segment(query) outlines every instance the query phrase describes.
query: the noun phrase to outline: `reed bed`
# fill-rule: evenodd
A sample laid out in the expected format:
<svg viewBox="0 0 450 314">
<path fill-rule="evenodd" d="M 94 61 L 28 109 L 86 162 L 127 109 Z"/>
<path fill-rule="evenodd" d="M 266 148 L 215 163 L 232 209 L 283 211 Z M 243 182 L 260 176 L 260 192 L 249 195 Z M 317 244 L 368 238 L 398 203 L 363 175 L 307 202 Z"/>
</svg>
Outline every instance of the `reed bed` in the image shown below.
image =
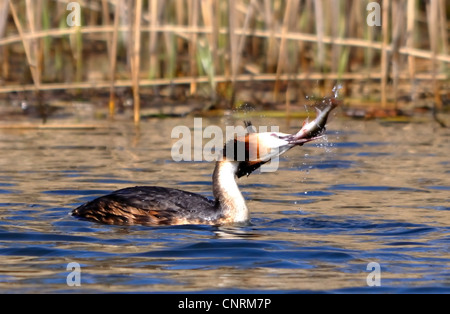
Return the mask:
<svg viewBox="0 0 450 314">
<path fill-rule="evenodd" d="M 264 103 L 285 104 L 287 112 L 292 102 L 305 96 L 328 94 L 334 84 L 342 84 L 345 95 L 377 102 L 381 108 L 397 108 L 401 89 L 414 101 L 421 93 L 433 94 L 435 107 L 439 110 L 449 95 L 450 86 L 449 23 L 450 7 L 447 0 L 382 0 L 378 1 L 312 0 L 95 0 L 90 1 L 22 0 L 0 0 L 0 95 L 12 92 L 33 92 L 39 94 L 54 90 L 72 90 L 75 94 L 84 90 L 109 90 L 109 110 L 111 117 L 116 111 L 116 88 L 130 88 L 133 96 L 135 122 L 139 122 L 141 93 L 145 89 L 156 96 L 166 89 L 171 97 L 203 95 L 211 100 L 204 110 L 216 106 L 235 107 L 240 105 L 242 91 L 247 88 L 265 90 Z M 368 25 L 375 22 L 378 16 L 380 25 Z M 68 3 L 75 3 L 74 8 L 68 9 Z"/>
</svg>

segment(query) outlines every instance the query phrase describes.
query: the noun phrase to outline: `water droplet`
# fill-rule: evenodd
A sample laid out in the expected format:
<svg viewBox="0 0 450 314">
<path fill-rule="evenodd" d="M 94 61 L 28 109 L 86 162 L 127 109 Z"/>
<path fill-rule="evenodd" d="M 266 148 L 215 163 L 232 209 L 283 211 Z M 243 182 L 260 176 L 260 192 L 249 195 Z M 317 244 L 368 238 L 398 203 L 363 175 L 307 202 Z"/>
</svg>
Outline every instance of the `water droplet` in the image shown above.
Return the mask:
<svg viewBox="0 0 450 314">
<path fill-rule="evenodd" d="M 333 94 L 334 92 L 334 97 L 337 98 L 338 98 L 339 94 L 338 96 L 340 90 L 343 88 L 341 84 L 337 84 L 339 85 L 334 86 L 332 90 Z"/>
</svg>

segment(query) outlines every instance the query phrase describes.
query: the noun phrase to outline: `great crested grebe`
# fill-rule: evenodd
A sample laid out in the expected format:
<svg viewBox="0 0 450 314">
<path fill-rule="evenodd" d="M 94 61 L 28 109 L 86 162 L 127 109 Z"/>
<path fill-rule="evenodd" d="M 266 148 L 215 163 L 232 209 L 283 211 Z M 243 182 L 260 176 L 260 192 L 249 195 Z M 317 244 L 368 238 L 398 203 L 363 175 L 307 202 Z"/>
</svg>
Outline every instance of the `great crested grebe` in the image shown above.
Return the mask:
<svg viewBox="0 0 450 314">
<path fill-rule="evenodd" d="M 197 224 L 220 225 L 232 223 L 244 223 L 249 221 L 249 211 L 236 182 L 236 177 L 247 176 L 262 165 L 292 148 L 314 140 L 320 138 L 325 130 L 325 126 L 329 113 L 338 105 L 338 101 L 335 97 L 324 100 L 325 106 L 322 110 L 317 109 L 317 115 L 313 122 L 305 121 L 301 129 L 295 134 L 288 134 L 276 132 L 268 132 L 258 133 L 252 132 L 251 125 L 247 122 L 247 129 L 249 133 L 241 137 L 237 137 L 225 144 L 222 154 L 223 158 L 217 161 L 215 167 L 212 178 L 213 184 L 213 193 L 215 200 L 211 200 L 201 195 L 177 189 L 154 186 L 138 186 L 121 189 L 95 199 L 80 206 L 72 211 L 72 215 L 97 222 L 109 224 L 128 225 L 138 224 L 143 225 L 166 225 Z M 245 147 L 245 158 L 241 158 L 237 153 L 239 147 Z"/>
</svg>

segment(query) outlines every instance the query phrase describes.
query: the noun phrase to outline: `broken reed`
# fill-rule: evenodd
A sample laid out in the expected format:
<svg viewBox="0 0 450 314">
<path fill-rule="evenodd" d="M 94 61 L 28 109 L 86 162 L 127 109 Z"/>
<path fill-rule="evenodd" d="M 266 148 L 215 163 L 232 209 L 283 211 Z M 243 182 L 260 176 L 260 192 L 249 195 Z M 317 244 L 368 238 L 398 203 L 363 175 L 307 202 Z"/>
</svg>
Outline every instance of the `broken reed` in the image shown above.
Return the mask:
<svg viewBox="0 0 450 314">
<path fill-rule="evenodd" d="M 77 1 L 81 9 L 81 26 L 68 27 L 66 1 L 28 0 L 16 1 L 0 0 L 0 8 L 5 10 L 0 16 L 0 61 L 4 67 L 0 77 L 5 83 L 0 92 L 27 90 L 69 89 L 110 87 L 110 115 L 114 113 L 114 91 L 117 86 L 132 86 L 135 106 L 135 121 L 139 121 L 139 86 L 149 86 L 181 84 L 189 85 L 189 93 L 194 95 L 208 87 L 212 100 L 218 95 L 227 98 L 234 104 L 237 83 L 247 81 L 273 81 L 273 101 L 278 102 L 285 96 L 287 102 L 302 92 L 296 81 L 303 81 L 303 93 L 311 93 L 318 81 L 323 93 L 337 82 L 343 82 L 349 93 L 352 83 L 365 81 L 371 90 L 366 95 L 378 95 L 383 108 L 397 100 L 399 80 L 410 81 L 412 96 L 418 92 L 418 80 L 431 80 L 437 106 L 441 104 L 439 95 L 442 89 L 448 87 L 450 57 L 448 53 L 448 16 L 450 12 L 445 0 L 420 1 L 416 0 L 379 0 L 382 26 L 369 26 L 366 22 L 368 1 L 324 0 L 160 0 L 135 1 L 121 0 Z M 29 84 L 16 85 L 27 80 L 13 71 L 20 59 L 29 66 Z M 380 81 L 378 89 L 373 82 Z"/>
</svg>

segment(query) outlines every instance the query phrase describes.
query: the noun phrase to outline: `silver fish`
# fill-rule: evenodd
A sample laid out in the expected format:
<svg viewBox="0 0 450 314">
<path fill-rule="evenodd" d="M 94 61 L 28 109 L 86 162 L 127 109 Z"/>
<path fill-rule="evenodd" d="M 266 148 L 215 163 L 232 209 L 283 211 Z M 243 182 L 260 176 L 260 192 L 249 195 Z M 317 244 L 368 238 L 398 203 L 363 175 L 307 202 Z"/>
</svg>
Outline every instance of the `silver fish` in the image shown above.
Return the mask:
<svg viewBox="0 0 450 314">
<path fill-rule="evenodd" d="M 301 146 L 306 143 L 320 138 L 325 131 L 325 126 L 330 113 L 340 102 L 335 98 L 327 98 L 322 101 L 326 104 L 321 110 L 317 108 L 317 117 L 311 122 L 305 121 L 301 129 L 296 134 L 289 134 L 278 132 L 270 132 L 256 133 L 250 122 L 246 121 L 245 124 L 249 133 L 244 136 L 238 137 L 226 143 L 223 150 L 223 158 L 227 160 L 233 160 L 239 162 L 237 176 L 249 175 L 253 171 L 257 169 L 263 164 L 277 157 L 296 146 Z"/>
<path fill-rule="evenodd" d="M 301 129 L 295 134 L 286 136 L 287 137 L 282 138 L 286 140 L 290 143 L 296 145 L 301 145 L 307 142 L 315 140 L 321 137 L 326 130 L 326 125 L 328 117 L 331 111 L 339 105 L 340 101 L 334 97 L 324 98 L 323 103 L 327 103 L 324 108 L 320 109 L 316 107 L 316 117 L 313 121 L 309 122 L 309 118 L 305 121 Z"/>
</svg>

